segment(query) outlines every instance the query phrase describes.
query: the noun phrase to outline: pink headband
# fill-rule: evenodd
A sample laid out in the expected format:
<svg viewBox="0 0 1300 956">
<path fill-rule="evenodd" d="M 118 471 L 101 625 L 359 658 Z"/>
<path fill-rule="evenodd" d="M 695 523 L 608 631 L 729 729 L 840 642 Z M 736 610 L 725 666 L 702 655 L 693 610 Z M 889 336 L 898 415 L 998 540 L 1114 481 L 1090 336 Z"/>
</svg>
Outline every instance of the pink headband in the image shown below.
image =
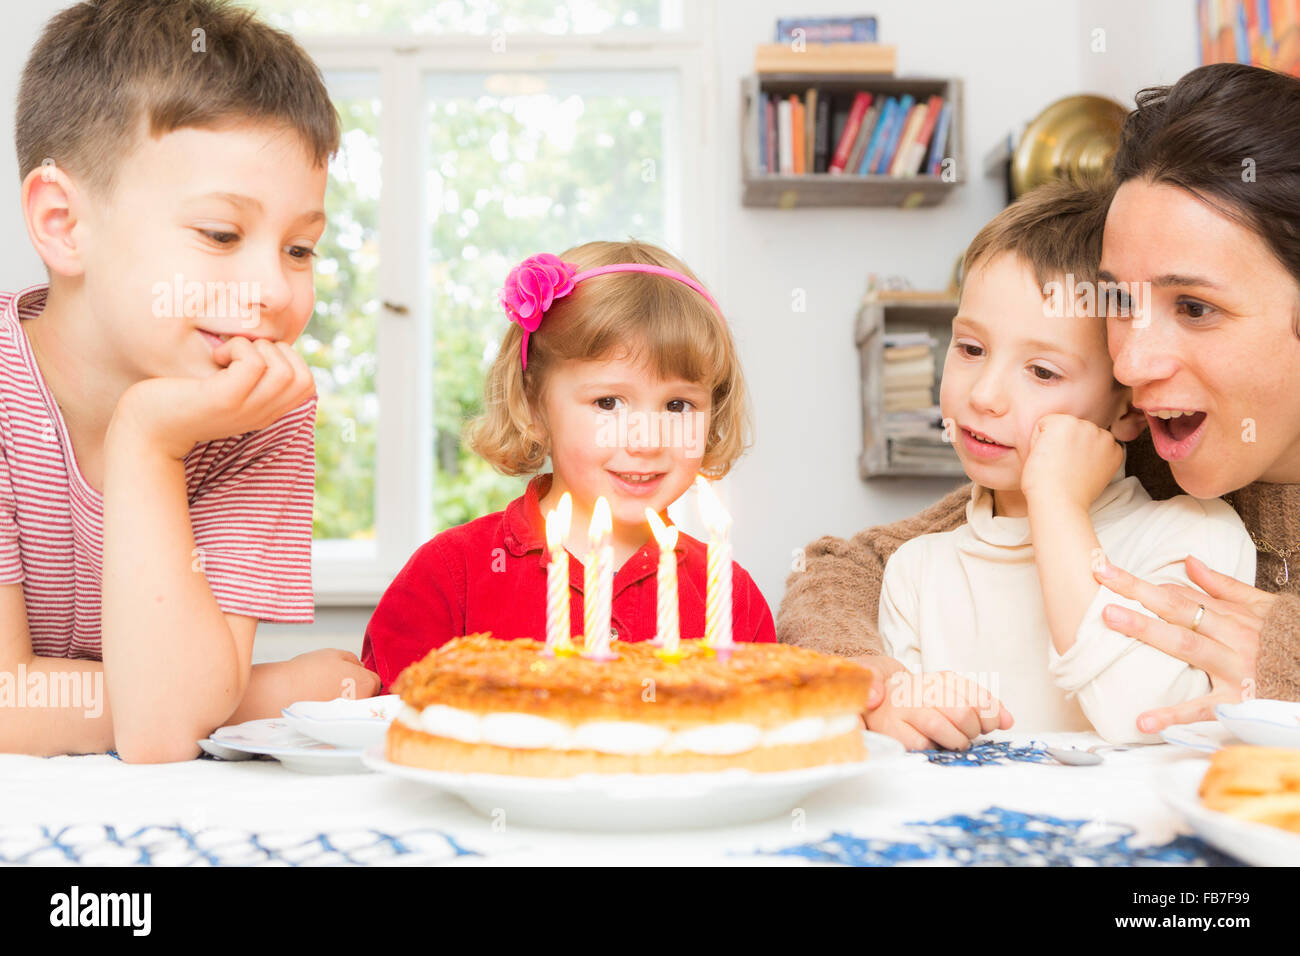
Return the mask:
<svg viewBox="0 0 1300 956">
<path fill-rule="evenodd" d="M 577 265 L 563 262 L 554 254 L 544 253 L 529 257 L 511 271 L 499 295 L 500 301 L 511 321 L 520 325 L 523 330 L 522 352 L 522 367 L 526 369 L 528 339 L 531 332 L 536 331 L 544 314 L 555 300 L 571 293 L 577 282 L 600 275 L 619 272 L 638 272 L 665 276 L 681 282 L 699 292 L 720 315 L 722 311 L 711 295 L 695 280 L 677 271 L 654 265 L 631 263 L 611 264 L 577 273 Z"/>
</svg>

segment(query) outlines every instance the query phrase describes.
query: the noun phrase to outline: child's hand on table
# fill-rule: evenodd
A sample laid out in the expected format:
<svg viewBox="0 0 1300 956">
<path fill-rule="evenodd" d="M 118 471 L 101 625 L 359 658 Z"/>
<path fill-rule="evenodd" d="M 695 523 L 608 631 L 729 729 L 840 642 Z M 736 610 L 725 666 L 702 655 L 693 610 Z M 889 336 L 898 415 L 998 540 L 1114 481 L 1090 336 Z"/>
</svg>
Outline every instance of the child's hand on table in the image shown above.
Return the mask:
<svg viewBox="0 0 1300 956">
<path fill-rule="evenodd" d="M 1037 497 L 1052 496 L 1054 505 L 1069 503 L 1088 511 L 1124 460 L 1124 451 L 1111 432 L 1091 422 L 1066 414 L 1043 415 L 1031 431 L 1029 452 L 1021 473 L 1021 489 L 1029 503 Z"/>
<path fill-rule="evenodd" d="M 327 648 L 298 655 L 284 664 L 290 685 L 298 695 L 293 700 L 332 700 L 340 697 L 360 699 L 376 696 L 380 688 L 380 679 L 378 675 L 362 666 L 355 654 L 339 649 Z"/>
<path fill-rule="evenodd" d="M 873 686 L 864 718 L 868 730 L 894 737 L 911 750 L 944 749 L 965 751 L 976 737 L 998 729 L 1006 730 L 1012 726 L 1013 718 L 997 698 L 977 683 L 950 671 L 912 673 L 900 667 Z M 871 666 L 878 678 L 882 676 L 879 668 Z"/>
</svg>

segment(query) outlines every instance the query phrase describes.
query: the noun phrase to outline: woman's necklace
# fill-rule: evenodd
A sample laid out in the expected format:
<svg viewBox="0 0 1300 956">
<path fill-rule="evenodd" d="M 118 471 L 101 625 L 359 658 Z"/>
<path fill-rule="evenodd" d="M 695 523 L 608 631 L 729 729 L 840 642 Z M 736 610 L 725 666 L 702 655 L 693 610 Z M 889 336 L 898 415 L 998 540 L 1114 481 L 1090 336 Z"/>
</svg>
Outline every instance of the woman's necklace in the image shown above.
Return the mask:
<svg viewBox="0 0 1300 956">
<path fill-rule="evenodd" d="M 1273 578 L 1278 586 L 1282 586 L 1289 583 L 1289 564 L 1288 560 L 1290 556 L 1300 551 L 1300 543 L 1285 549 L 1279 549 L 1268 542 L 1264 541 L 1247 528 L 1248 532 L 1258 551 L 1274 554 L 1283 560 L 1283 570 Z M 1224 494 L 1223 498 L 1236 510 L 1235 492 Z"/>
</svg>

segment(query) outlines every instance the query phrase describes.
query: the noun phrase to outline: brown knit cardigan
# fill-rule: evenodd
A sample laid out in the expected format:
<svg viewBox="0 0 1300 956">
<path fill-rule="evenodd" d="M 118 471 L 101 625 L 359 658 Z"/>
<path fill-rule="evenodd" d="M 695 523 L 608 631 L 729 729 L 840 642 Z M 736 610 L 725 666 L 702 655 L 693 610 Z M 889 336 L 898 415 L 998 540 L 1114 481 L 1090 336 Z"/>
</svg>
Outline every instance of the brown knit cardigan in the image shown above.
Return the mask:
<svg viewBox="0 0 1300 956">
<path fill-rule="evenodd" d="M 877 627 L 879 599 L 885 562 L 902 543 L 922 534 L 949 531 L 963 525 L 973 486 L 968 482 L 911 518 L 861 531 L 850 538 L 820 537 L 805 548 L 805 569 L 790 574 L 776 620 L 777 640 L 828 653 L 848 656 L 884 653 Z M 1288 582 L 1278 584 L 1284 568 L 1281 558 L 1260 549 L 1257 556 L 1256 587 L 1280 595 L 1265 620 L 1261 634 L 1257 668 L 1257 697 L 1300 701 L 1300 557 Z M 1300 484 L 1254 483 L 1230 495 L 1231 503 L 1255 538 L 1283 551 L 1300 542 Z M 1162 500 L 1183 493 L 1173 478 L 1168 464 L 1157 455 L 1147 432 L 1126 446 L 1126 475 L 1136 475 L 1153 499 Z"/>
</svg>

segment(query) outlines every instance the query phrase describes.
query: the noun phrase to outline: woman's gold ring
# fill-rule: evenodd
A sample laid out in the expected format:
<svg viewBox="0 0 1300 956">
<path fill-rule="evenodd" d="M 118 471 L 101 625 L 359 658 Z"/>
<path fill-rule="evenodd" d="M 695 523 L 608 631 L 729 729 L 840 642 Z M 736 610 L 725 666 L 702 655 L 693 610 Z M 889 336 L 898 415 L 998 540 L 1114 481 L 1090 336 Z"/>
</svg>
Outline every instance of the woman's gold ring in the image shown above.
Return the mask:
<svg viewBox="0 0 1300 956">
<path fill-rule="evenodd" d="M 1197 630 L 1204 616 L 1206 609 L 1204 605 L 1200 604 L 1190 628 L 1193 632 Z"/>
</svg>

